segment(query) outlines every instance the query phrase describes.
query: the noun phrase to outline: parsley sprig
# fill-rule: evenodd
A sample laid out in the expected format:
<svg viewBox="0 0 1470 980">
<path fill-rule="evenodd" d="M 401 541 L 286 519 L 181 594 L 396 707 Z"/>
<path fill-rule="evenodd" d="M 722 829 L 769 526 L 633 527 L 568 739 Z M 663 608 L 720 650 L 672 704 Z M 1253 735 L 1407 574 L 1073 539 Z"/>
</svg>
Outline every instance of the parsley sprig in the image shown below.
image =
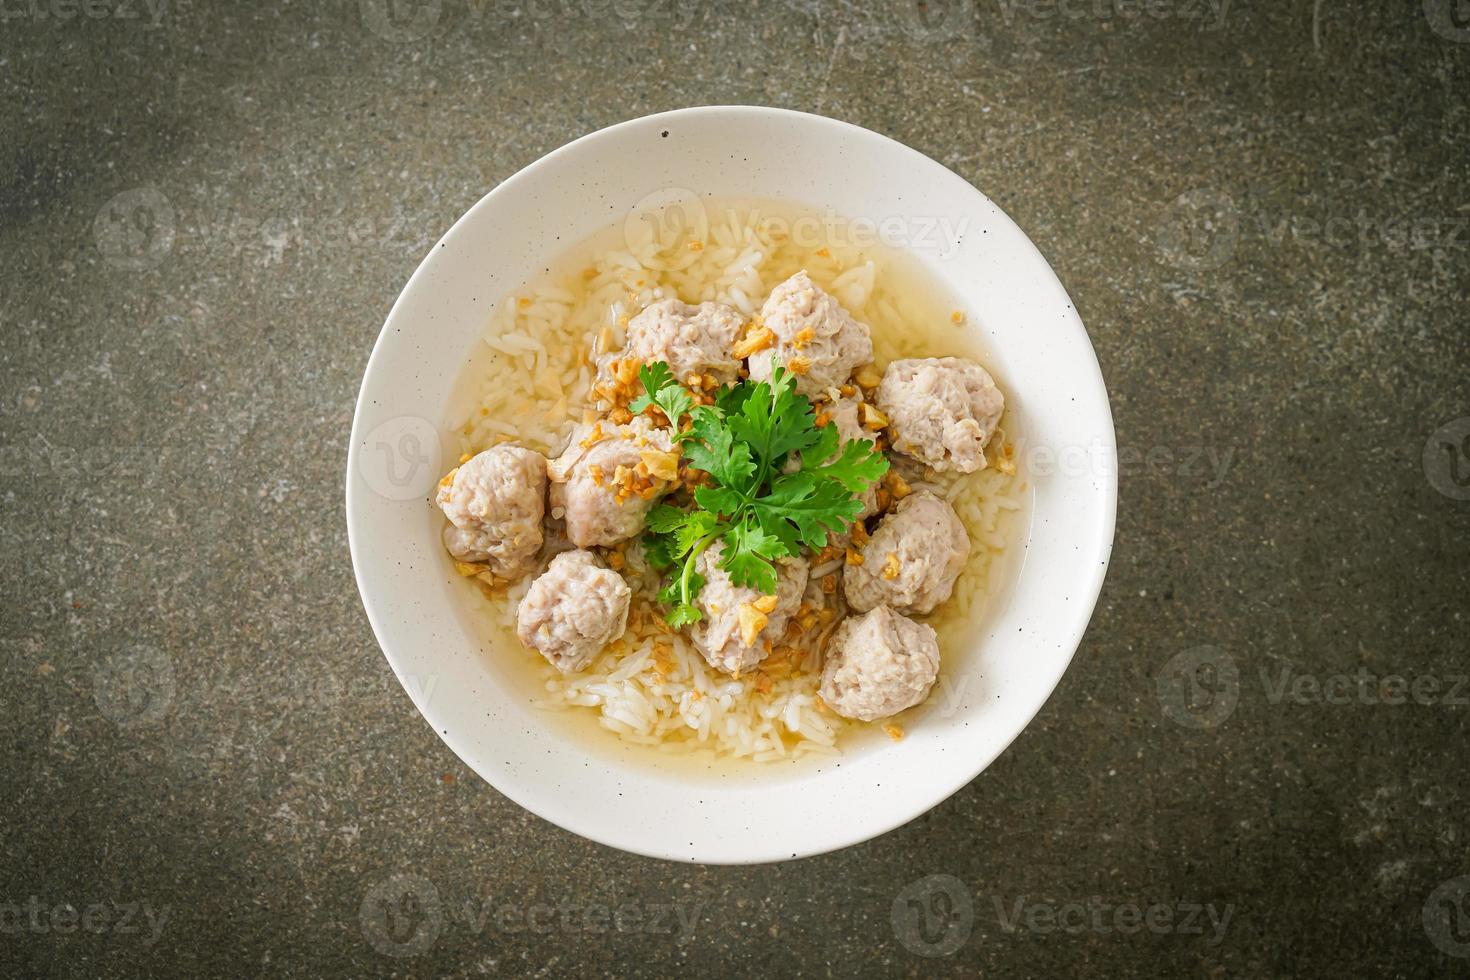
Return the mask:
<svg viewBox="0 0 1470 980">
<path fill-rule="evenodd" d="M 699 621 L 703 615 L 694 601 L 705 581 L 694 568 L 700 555 L 718 540 L 725 546 L 719 567 L 728 572 L 734 584 L 773 594 L 777 586 L 776 560 L 827 546 L 829 534 L 843 532 L 862 510 L 861 495 L 886 473 L 889 463 L 868 440 L 841 441 L 835 425 L 817 426 L 811 401 L 795 391 L 794 377 L 778 367 L 769 382 L 742 381 L 719 389 L 713 405 L 698 405 L 662 361 L 639 369 L 646 393 L 629 406 L 636 413 L 656 405 L 676 427 L 689 467 L 708 473 L 709 482 L 694 489 L 692 501 L 682 507 L 664 503 L 650 511 L 644 543 L 651 563 L 670 577 L 658 597 L 670 610 L 666 618 L 675 628 Z M 789 459 L 800 463 L 793 472 L 785 472 Z M 678 429 L 686 414 L 690 423 Z"/>
<path fill-rule="evenodd" d="M 628 409 L 634 414 L 640 414 L 650 407 L 660 408 L 673 426 L 677 426 L 680 419 L 693 408 L 695 402 L 689 391 L 677 382 L 668 364 L 663 361 L 641 366 L 638 374 L 646 392 L 631 403 Z"/>
</svg>

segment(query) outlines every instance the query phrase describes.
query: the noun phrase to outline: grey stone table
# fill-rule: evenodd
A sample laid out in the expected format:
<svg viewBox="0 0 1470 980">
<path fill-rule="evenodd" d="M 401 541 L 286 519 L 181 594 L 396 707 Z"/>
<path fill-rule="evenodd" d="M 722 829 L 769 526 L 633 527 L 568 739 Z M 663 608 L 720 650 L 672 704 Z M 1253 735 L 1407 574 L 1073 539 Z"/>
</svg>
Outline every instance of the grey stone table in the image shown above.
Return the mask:
<svg viewBox="0 0 1470 980">
<path fill-rule="evenodd" d="M 926 5 L 761 1 L 738 9 L 679 0 L 385 0 L 211 4 L 147 0 L 0 1 L 0 533 L 4 711 L 0 711 L 0 969 L 13 976 L 617 974 L 1128 976 L 1449 976 L 1470 973 L 1466 654 L 1470 616 L 1470 21 L 1463 4 L 1212 0 L 932 0 Z M 1072 668 L 1035 722 L 986 773 L 934 811 L 879 840 L 816 859 L 748 869 L 693 868 L 637 858 L 582 841 L 526 813 L 467 772 L 417 714 L 379 654 L 355 595 L 340 493 L 350 412 L 370 345 L 394 296 L 435 237 L 496 182 L 567 140 L 615 121 L 684 104 L 744 102 L 817 110 L 890 134 L 951 166 L 1007 209 L 1047 255 L 1084 315 L 1109 383 L 1124 458 L 1116 549 L 1096 615 Z"/>
</svg>

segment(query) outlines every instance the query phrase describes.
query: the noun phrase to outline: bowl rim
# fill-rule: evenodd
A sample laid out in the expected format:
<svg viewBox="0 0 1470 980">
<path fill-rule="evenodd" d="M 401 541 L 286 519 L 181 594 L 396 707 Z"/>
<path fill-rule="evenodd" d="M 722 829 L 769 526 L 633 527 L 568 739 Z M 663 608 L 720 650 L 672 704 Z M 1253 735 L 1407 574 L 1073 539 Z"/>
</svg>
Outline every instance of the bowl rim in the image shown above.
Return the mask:
<svg viewBox="0 0 1470 980">
<path fill-rule="evenodd" d="M 1116 435 L 1107 387 L 1092 341 L 1072 300 L 1053 268 L 1023 229 L 969 181 L 926 154 L 891 137 L 840 119 L 786 108 L 739 104 L 688 106 L 633 118 L 583 134 L 530 162 L 486 192 L 433 243 L 397 295 L 374 342 L 355 401 L 346 461 L 344 514 L 355 583 L 376 642 L 405 692 L 433 731 L 467 767 L 498 792 L 531 813 L 581 837 L 618 850 L 672 862 L 717 865 L 744 865 L 796 860 L 824 854 L 877 838 L 922 816 L 968 785 L 1011 745 L 1051 697 L 1075 657 L 1095 611 L 1110 562 L 1115 533 L 1118 484 Z M 354 518 L 357 491 L 354 486 L 369 389 L 385 347 L 385 342 L 415 283 L 426 276 L 440 246 L 458 235 L 497 200 L 514 195 L 535 169 L 575 153 L 585 144 L 624 130 L 698 116 L 752 114 L 807 125 L 827 126 L 864 140 L 877 140 L 953 176 L 992 211 L 992 219 L 1009 226 L 1040 263 L 1065 298 L 1100 396 L 1103 413 L 1095 421 L 1105 468 L 1096 488 L 1101 523 L 1096 555 L 1088 555 L 1091 570 L 1085 581 L 1086 593 L 1074 607 L 1073 624 L 1066 634 L 1068 651 L 1046 689 L 1009 736 L 996 740 L 992 751 L 977 753 L 968 767 L 955 767 L 954 782 L 902 809 L 901 815 L 861 825 L 854 823 L 832 826 L 829 838 L 816 847 L 800 848 L 793 855 L 788 847 L 753 848 L 737 856 L 687 856 L 668 848 L 645 847 L 612 838 L 597 821 L 574 809 L 548 806 L 508 780 L 492 781 L 472 760 L 466 736 L 441 723 L 420 686 L 405 679 L 403 669 L 385 639 L 386 631 L 371 601 L 364 568 L 367 561 Z"/>
</svg>

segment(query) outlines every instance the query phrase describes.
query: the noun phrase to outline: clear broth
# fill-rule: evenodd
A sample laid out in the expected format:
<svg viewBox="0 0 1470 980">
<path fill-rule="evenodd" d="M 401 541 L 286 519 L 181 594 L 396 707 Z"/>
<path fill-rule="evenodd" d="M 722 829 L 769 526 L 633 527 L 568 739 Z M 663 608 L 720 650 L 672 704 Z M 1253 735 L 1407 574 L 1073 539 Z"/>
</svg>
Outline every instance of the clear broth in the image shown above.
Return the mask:
<svg viewBox="0 0 1470 980">
<path fill-rule="evenodd" d="M 538 656 L 525 650 L 500 621 L 498 611 L 469 581 L 459 582 L 469 600 L 461 606 L 466 633 L 476 638 L 496 678 L 526 698 L 531 723 L 546 725 L 548 736 L 571 740 L 591 757 L 615 766 L 637 765 L 686 782 L 690 777 L 720 781 L 780 778 L 840 766 L 889 744 L 888 723 L 910 731 L 923 725 L 930 713 L 948 711 L 957 697 L 976 702 L 984 671 L 973 661 L 983 652 L 983 629 L 996 608 L 1004 602 L 1020 571 L 1033 494 L 1023 472 L 1012 478 L 1008 496 L 1020 500 L 1022 509 L 1005 513 L 1000 524 L 1005 547 L 993 557 L 968 621 L 927 617 L 939 635 L 942 662 L 939 682 L 926 702 L 879 723 L 846 725 L 838 736 L 839 757 L 812 753 L 799 758 L 763 762 L 705 751 L 666 754 L 655 747 L 628 742 L 600 725 L 596 709 L 551 710 L 529 706 L 545 694 Z M 813 238 L 811 252 L 826 248 L 833 261 L 850 266 L 872 259 L 878 269 L 878 287 L 896 309 L 903 324 L 902 336 L 873 327 L 875 358 L 880 368 L 896 357 L 955 356 L 973 359 L 987 368 L 1006 397 L 1007 407 L 1001 425 L 1008 442 L 1025 444 L 1024 410 L 1008 384 L 1004 361 L 983 341 L 983 326 L 957 301 L 940 276 L 913 253 L 879 242 L 834 241 L 830 225 L 854 226 L 817 209 L 786 202 L 750 199 L 709 199 L 701 203 L 711 213 L 752 213 L 811 229 L 814 220 L 824 227 L 820 238 Z M 627 225 L 620 223 L 575 245 L 553 261 L 523 293 L 545 281 L 574 291 L 581 282 L 581 272 L 594 258 L 621 246 Z M 465 419 L 478 402 L 495 356 L 488 346 L 477 342 L 450 397 L 450 419 Z M 967 584 L 968 566 L 956 588 Z M 686 302 L 698 302 L 698 296 L 680 295 Z M 466 452 L 485 447 L 465 445 Z"/>
</svg>

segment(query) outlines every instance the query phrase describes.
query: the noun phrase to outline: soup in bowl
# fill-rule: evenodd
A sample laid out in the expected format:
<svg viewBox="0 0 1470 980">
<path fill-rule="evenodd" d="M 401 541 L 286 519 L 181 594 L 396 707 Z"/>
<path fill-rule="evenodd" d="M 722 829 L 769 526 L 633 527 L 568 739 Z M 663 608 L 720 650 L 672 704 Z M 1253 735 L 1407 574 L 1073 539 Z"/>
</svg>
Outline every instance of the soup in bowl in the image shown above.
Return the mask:
<svg viewBox="0 0 1470 980">
<path fill-rule="evenodd" d="M 359 583 L 378 641 L 415 703 L 459 756 L 503 793 L 575 833 L 643 854 L 713 863 L 771 860 L 820 852 L 872 836 L 919 814 L 973 778 L 1020 731 L 1060 678 L 1084 630 L 1106 566 L 1116 490 L 1107 399 L 1083 326 L 1040 254 L 985 197 L 922 155 L 860 128 L 792 112 L 731 107 L 667 113 L 600 131 L 546 157 L 491 192 L 438 243 L 396 303 L 371 358 L 356 415 L 348 469 L 348 525 Z"/>
</svg>

